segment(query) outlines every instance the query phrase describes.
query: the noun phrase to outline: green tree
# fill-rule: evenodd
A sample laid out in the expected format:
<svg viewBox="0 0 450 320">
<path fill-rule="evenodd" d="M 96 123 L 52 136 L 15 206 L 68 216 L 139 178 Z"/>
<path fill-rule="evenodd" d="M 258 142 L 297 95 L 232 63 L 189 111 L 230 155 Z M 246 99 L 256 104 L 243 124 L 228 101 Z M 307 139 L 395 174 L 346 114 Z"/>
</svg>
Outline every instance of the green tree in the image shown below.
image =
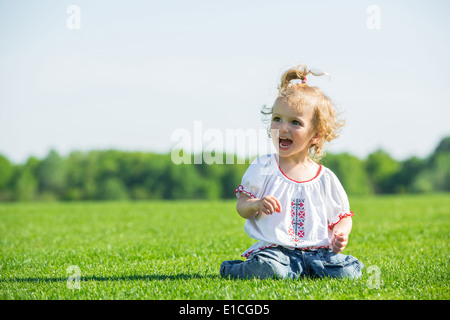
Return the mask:
<svg viewBox="0 0 450 320">
<path fill-rule="evenodd" d="M 82 187 L 83 199 L 88 200 L 94 200 L 98 199 L 97 194 L 98 196 L 98 190 L 101 183 L 99 176 L 99 158 L 102 151 L 91 151 L 87 153 L 82 162 L 84 178 L 82 183 Z"/>
<path fill-rule="evenodd" d="M 85 196 L 83 188 L 86 177 L 85 167 L 86 159 L 86 154 L 82 152 L 78 151 L 72 151 L 69 155 L 65 161 L 66 169 L 66 183 L 67 187 L 64 194 L 62 198 L 64 200 L 83 200 Z"/>
<path fill-rule="evenodd" d="M 2 190 L 6 188 L 9 184 L 13 175 L 14 170 L 12 165 L 8 159 L 4 156 L 0 154 L 0 190 Z"/>
<path fill-rule="evenodd" d="M 13 177 L 14 171 L 14 167 L 8 159 L 4 156 L 0 154 L 0 201 L 11 200 L 12 196 L 12 193 L 10 189 L 10 185 Z"/>
<path fill-rule="evenodd" d="M 348 195 L 364 195 L 372 193 L 371 187 L 365 167 L 364 162 L 358 158 L 347 153 L 340 154 L 327 154 L 322 161 L 324 165 L 333 171 L 339 179 Z"/>
<path fill-rule="evenodd" d="M 200 177 L 193 164 L 182 164 L 176 165 L 171 163 L 167 168 L 164 181 L 165 183 L 165 191 L 163 197 L 170 199 L 192 199 L 201 198 L 199 191 Z"/>
<path fill-rule="evenodd" d="M 55 150 L 51 150 L 48 154 L 46 158 L 41 161 L 37 167 L 35 172 L 38 183 L 38 188 L 40 193 L 44 195 L 44 197 L 53 198 L 59 199 L 65 192 L 66 186 L 66 169 L 64 160 Z"/>
<path fill-rule="evenodd" d="M 204 199 L 213 200 L 220 199 L 221 197 L 222 189 L 219 181 L 215 179 L 209 178 L 201 178 L 198 182 L 197 187 L 197 191 L 195 197 L 199 199 Z"/>
<path fill-rule="evenodd" d="M 170 172 L 171 160 L 169 155 L 148 154 L 143 163 L 142 176 L 143 181 L 142 186 L 146 191 L 147 189 L 149 199 L 161 199 L 165 198 L 167 199 L 171 198 L 171 185 L 177 183 L 169 177 Z"/>
<path fill-rule="evenodd" d="M 366 169 L 368 173 L 373 189 L 377 193 L 393 193 L 397 188 L 397 182 L 395 179 L 395 177 L 399 172 L 401 168 L 400 163 L 394 159 L 386 152 L 382 150 L 377 150 L 369 155 L 366 161 Z"/>
<path fill-rule="evenodd" d="M 416 192 L 446 192 L 450 191 L 450 137 L 444 137 L 441 141 L 433 153 L 429 158 L 425 169 L 418 174 L 413 184 L 412 190 Z"/>
<path fill-rule="evenodd" d="M 115 177 L 109 177 L 101 183 L 98 193 L 98 199 L 103 200 L 125 200 L 129 198 L 127 190 L 125 186 L 121 180 Z"/>
<path fill-rule="evenodd" d="M 437 147 L 434 153 L 435 154 L 445 153 L 449 153 L 450 151 L 450 136 L 446 137 L 444 137 L 440 142 Z"/>
<path fill-rule="evenodd" d="M 39 165 L 40 161 L 34 157 L 30 157 L 24 165 L 19 165 L 15 167 L 14 180 L 12 184 L 13 194 L 13 199 L 19 201 L 29 201 L 36 200 L 37 196 L 38 186 L 38 182 L 35 176 L 35 171 Z"/>
<path fill-rule="evenodd" d="M 226 165 L 220 164 L 209 164 L 202 162 L 203 163 L 194 165 L 199 175 L 199 182 L 198 189 L 199 197 L 207 199 L 218 199 L 222 197 L 223 190 L 223 186 L 221 182 L 222 177 L 225 175 Z"/>
<path fill-rule="evenodd" d="M 424 170 L 426 164 L 425 161 L 414 156 L 414 157 L 409 158 L 404 161 L 400 163 L 400 169 L 397 173 L 393 178 L 396 182 L 395 192 L 402 193 L 406 193 L 414 191 L 414 183 L 419 174 Z"/>
</svg>

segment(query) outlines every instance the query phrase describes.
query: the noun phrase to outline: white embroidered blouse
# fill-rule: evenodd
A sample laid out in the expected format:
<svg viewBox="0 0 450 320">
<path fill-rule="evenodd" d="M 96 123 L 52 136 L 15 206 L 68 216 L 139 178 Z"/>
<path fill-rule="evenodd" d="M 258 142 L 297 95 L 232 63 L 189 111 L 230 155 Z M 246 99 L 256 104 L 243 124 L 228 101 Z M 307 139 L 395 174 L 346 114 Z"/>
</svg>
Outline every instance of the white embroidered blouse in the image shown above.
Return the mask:
<svg viewBox="0 0 450 320">
<path fill-rule="evenodd" d="M 316 176 L 311 180 L 299 182 L 289 178 L 284 174 L 279 166 L 276 154 L 267 154 L 259 157 L 253 161 L 243 176 L 241 185 L 235 189 L 235 194 L 238 199 L 242 192 L 253 198 L 261 198 L 266 195 L 270 195 L 279 199 L 283 211 L 270 214 L 259 213 L 253 218 L 247 219 L 245 225 L 245 231 L 252 238 L 258 241 L 244 252 L 242 256 L 248 258 L 254 253 L 262 249 L 279 245 L 291 249 L 298 248 L 308 250 L 329 247 L 332 236 L 332 227 L 345 217 L 354 215 L 350 210 L 347 194 L 335 174 L 329 169 L 321 165 Z"/>
</svg>

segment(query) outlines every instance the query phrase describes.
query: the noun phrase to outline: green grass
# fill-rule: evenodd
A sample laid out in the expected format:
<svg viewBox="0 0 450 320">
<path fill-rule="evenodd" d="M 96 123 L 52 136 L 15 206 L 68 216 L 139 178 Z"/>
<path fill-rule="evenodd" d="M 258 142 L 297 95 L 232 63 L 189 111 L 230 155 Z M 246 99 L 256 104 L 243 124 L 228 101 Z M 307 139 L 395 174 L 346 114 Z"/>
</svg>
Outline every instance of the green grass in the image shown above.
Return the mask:
<svg viewBox="0 0 450 320">
<path fill-rule="evenodd" d="M 0 299 L 398 299 L 449 299 L 448 261 L 449 257 L 448 240 L 450 221 L 450 198 L 448 194 L 437 195 L 368 197 L 350 199 L 355 214 L 350 242 L 344 253 L 353 255 L 364 263 L 363 277 L 357 280 L 336 279 L 266 280 L 232 280 L 219 278 L 219 264 L 224 260 L 239 259 L 241 253 L 254 242 L 243 231 L 244 220 L 235 213 L 235 201 L 215 201 L 64 203 L 0 203 Z M 69 288 L 67 279 L 75 274 L 68 272 L 68 266 L 77 266 L 81 274 L 80 289 Z"/>
</svg>

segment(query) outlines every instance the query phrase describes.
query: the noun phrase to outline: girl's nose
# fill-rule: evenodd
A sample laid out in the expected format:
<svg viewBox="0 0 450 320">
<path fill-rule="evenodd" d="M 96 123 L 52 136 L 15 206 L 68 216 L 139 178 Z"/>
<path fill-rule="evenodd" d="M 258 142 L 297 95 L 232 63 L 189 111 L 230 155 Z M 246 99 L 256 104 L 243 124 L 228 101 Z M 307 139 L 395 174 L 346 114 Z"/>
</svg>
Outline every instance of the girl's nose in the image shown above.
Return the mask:
<svg viewBox="0 0 450 320">
<path fill-rule="evenodd" d="M 282 132 L 286 132 L 288 131 L 288 127 L 286 122 L 284 121 L 283 121 L 279 123 L 279 131 Z"/>
</svg>

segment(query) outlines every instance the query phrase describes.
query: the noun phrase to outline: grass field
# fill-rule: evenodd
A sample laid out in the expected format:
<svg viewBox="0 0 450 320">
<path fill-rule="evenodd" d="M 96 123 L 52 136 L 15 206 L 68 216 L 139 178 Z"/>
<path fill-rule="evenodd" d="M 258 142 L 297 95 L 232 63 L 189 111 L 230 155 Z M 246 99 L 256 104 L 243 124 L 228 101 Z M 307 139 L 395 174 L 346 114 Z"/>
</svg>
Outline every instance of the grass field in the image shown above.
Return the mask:
<svg viewBox="0 0 450 320">
<path fill-rule="evenodd" d="M 219 267 L 222 260 L 240 259 L 240 253 L 254 242 L 243 231 L 244 220 L 236 214 L 234 201 L 124 202 L 82 203 L 0 203 L 0 299 L 243 299 L 449 299 L 448 245 L 450 225 L 450 195 L 438 195 L 365 197 L 350 199 L 355 216 L 349 244 L 344 253 L 353 255 L 364 263 L 363 277 L 357 280 L 328 279 L 274 280 L 229 280 L 218 277 Z M 75 281 L 78 274 L 80 281 Z"/>
</svg>

